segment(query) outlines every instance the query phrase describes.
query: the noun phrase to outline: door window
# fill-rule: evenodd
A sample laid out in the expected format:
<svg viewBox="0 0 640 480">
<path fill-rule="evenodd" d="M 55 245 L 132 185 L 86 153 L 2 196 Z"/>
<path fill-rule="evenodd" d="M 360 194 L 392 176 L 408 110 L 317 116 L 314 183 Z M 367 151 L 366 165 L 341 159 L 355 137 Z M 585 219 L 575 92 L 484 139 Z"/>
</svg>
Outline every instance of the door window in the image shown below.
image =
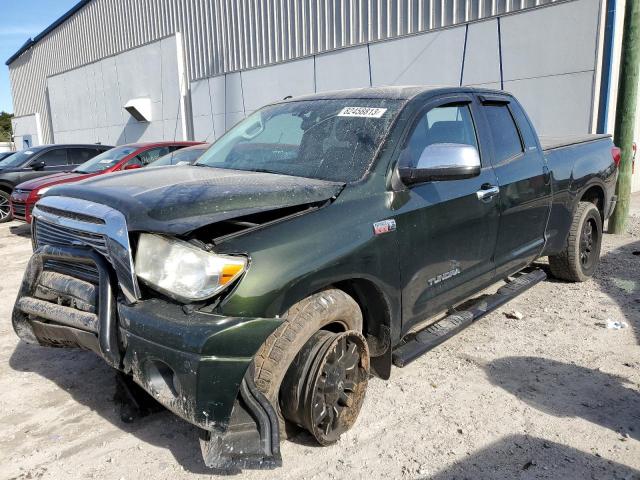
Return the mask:
<svg viewBox="0 0 640 480">
<path fill-rule="evenodd" d="M 96 149 L 91 148 L 73 148 L 68 150 L 68 158 L 69 164 L 74 165 L 79 165 L 96 156 L 100 152 Z"/>
<path fill-rule="evenodd" d="M 400 167 L 415 167 L 424 149 L 429 145 L 441 143 L 450 143 L 470 145 L 478 149 L 477 140 L 471 112 L 468 105 L 447 105 L 431 109 L 418 119 L 414 128 L 400 155 Z"/>
<path fill-rule="evenodd" d="M 37 161 L 44 161 L 46 167 L 59 166 L 67 165 L 67 153 L 66 149 L 54 149 L 56 150 L 51 150 L 43 154 L 37 158 Z"/>
<path fill-rule="evenodd" d="M 537 149 L 537 136 L 530 121 L 521 107 L 512 103 L 510 105 L 510 110 L 515 120 L 525 145 L 526 149 Z"/>
<path fill-rule="evenodd" d="M 485 113 L 493 141 L 494 149 L 494 166 L 511 159 L 522 152 L 522 145 L 518 131 L 507 105 L 485 105 L 483 108 Z"/>
<path fill-rule="evenodd" d="M 132 165 L 139 165 L 143 167 L 163 156 L 170 153 L 170 147 L 157 147 L 145 151 L 140 153 L 128 162 L 127 161 L 127 166 Z"/>
</svg>

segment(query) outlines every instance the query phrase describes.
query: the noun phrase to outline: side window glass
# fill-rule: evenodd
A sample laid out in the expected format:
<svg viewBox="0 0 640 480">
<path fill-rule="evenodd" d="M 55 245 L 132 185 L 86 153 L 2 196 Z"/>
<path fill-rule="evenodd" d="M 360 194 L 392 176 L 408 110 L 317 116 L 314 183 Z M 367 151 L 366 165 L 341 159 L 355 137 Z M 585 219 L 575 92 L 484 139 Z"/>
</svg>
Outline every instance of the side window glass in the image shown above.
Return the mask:
<svg viewBox="0 0 640 480">
<path fill-rule="evenodd" d="M 55 149 L 50 151 L 46 152 L 36 159 L 39 161 L 44 161 L 46 167 L 54 166 L 58 166 L 67 165 L 67 149 Z"/>
<path fill-rule="evenodd" d="M 489 128 L 492 136 L 494 148 L 495 164 L 501 163 L 509 159 L 522 152 L 522 144 L 516 126 L 507 105 L 484 105 L 483 109 L 487 118 Z"/>
<path fill-rule="evenodd" d="M 510 105 L 510 109 L 513 115 L 518 126 L 524 141 L 526 149 L 537 148 L 537 136 L 530 121 L 527 117 L 524 111 L 519 106 L 512 103 Z"/>
<path fill-rule="evenodd" d="M 169 147 L 160 147 L 147 150 L 137 155 L 126 164 L 131 165 L 137 164 L 143 167 L 154 161 L 162 156 L 166 155 L 170 151 Z"/>
<path fill-rule="evenodd" d="M 413 130 L 400 154 L 400 167 L 414 167 L 426 147 L 434 144 L 447 143 L 470 145 L 478 149 L 477 139 L 474 125 L 470 110 L 468 105 L 448 105 L 431 109 L 418 119 Z"/>
<path fill-rule="evenodd" d="M 68 160 L 69 164 L 74 165 L 79 165 L 83 163 L 97 155 L 99 151 L 95 149 L 81 148 L 73 148 L 68 150 Z"/>
</svg>

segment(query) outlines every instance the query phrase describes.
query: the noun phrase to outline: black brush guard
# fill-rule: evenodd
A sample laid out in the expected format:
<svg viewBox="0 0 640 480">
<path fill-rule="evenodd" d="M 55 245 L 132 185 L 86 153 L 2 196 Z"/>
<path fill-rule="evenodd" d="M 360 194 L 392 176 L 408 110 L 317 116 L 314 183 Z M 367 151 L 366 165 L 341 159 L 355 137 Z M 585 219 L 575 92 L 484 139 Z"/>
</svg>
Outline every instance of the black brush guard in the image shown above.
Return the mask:
<svg viewBox="0 0 640 480">
<path fill-rule="evenodd" d="M 124 352 L 119 341 L 116 308 L 115 290 L 109 265 L 101 255 L 89 248 L 44 245 L 37 248 L 27 266 L 12 315 L 13 327 L 19 337 L 28 343 L 58 347 L 77 347 L 91 350 L 99 355 L 111 366 L 123 372 Z M 267 399 L 256 387 L 253 381 L 253 368 L 252 363 L 242 379 L 229 424 L 225 431 L 203 431 L 201 442 L 203 458 L 208 467 L 226 473 L 237 472 L 243 468 L 266 469 L 276 468 L 282 464 L 279 446 L 279 424 L 277 414 Z M 35 294 L 45 263 L 51 260 L 95 266 L 98 273 L 96 312 L 97 318 L 97 332 L 76 328 L 64 323 L 50 323 L 54 315 L 73 314 L 74 309 L 49 302 L 49 313 L 42 309 L 43 300 L 36 298 Z M 139 388 L 126 388 L 133 398 L 150 394 Z M 40 318 L 36 313 L 38 305 L 41 313 Z M 139 398 L 141 404 L 145 401 Z"/>
</svg>

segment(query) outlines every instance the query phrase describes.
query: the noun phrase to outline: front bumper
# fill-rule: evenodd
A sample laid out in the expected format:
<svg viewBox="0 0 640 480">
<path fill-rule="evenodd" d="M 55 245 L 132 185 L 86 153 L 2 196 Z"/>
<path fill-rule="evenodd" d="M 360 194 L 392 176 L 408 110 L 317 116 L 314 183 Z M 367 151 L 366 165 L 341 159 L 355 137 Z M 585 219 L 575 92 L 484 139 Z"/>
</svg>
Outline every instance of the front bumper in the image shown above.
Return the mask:
<svg viewBox="0 0 640 480">
<path fill-rule="evenodd" d="M 13 218 L 24 221 L 31 224 L 31 215 L 32 205 L 28 203 L 24 195 L 19 195 L 13 194 L 10 198 L 10 206 Z"/>
<path fill-rule="evenodd" d="M 93 250 L 73 247 L 53 247 L 46 244 L 35 251 L 27 267 L 12 315 L 14 330 L 25 341 L 42 345 L 78 347 L 94 351 L 112 366 L 132 376 L 136 383 L 163 405 L 184 419 L 208 432 L 205 460 L 210 466 L 227 470 L 229 466 L 272 467 L 279 464 L 277 416 L 269 404 L 253 385 L 252 376 L 253 357 L 267 337 L 281 324 L 281 320 L 269 319 L 228 317 L 198 312 L 160 299 L 153 299 L 130 304 L 117 301 L 112 289 L 114 276 L 105 260 Z M 46 261 L 53 260 L 65 262 L 94 264 L 99 274 L 99 282 L 94 292 L 89 284 L 61 274 L 46 272 Z"/>
</svg>

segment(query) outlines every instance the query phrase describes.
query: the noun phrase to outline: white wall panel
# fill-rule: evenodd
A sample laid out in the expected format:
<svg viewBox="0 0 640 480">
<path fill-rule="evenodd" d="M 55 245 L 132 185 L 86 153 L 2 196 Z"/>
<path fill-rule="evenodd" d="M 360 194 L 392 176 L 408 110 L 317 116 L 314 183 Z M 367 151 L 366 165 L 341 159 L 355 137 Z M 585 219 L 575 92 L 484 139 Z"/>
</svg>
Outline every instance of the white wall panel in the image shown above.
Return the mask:
<svg viewBox="0 0 640 480">
<path fill-rule="evenodd" d="M 466 50 L 462 85 L 477 85 L 482 84 L 497 83 L 499 89 L 500 81 L 500 64 L 498 30 L 498 25 L 496 20 L 490 20 L 469 25 L 467 35 Z"/>
<path fill-rule="evenodd" d="M 244 111 L 248 113 L 272 102 L 281 100 L 289 95 L 295 97 L 314 92 L 314 68 L 313 59 L 309 58 L 301 60 L 250 70 L 242 73 L 242 90 L 244 98 Z"/>
<path fill-rule="evenodd" d="M 42 141 L 38 134 L 38 121 L 35 115 L 27 115 L 25 116 L 16 116 L 11 119 L 15 145 L 18 150 L 23 149 L 24 144 L 24 140 L 30 138 L 31 140 L 31 146 L 36 146 L 44 143 Z"/>
<path fill-rule="evenodd" d="M 182 131 L 179 119 L 179 95 L 177 73 L 177 57 L 174 37 L 140 47 L 52 77 L 48 78 L 49 102 L 51 106 L 53 131 L 56 142 L 70 141 L 95 142 L 114 144 L 182 138 Z M 151 102 L 151 122 L 138 122 L 123 109 L 126 102 L 136 98 L 148 98 Z"/>
<path fill-rule="evenodd" d="M 224 76 L 225 103 L 223 112 L 227 114 L 235 114 L 239 113 L 244 115 L 245 109 L 243 94 L 243 88 L 241 82 L 241 73 L 232 73 Z"/>
<path fill-rule="evenodd" d="M 593 75 L 590 71 L 563 75 L 550 76 L 505 82 L 504 89 L 514 94 L 524 106 L 540 135 L 554 135 L 577 134 L 589 132 L 591 117 L 591 94 Z"/>
<path fill-rule="evenodd" d="M 341 89 L 368 87 L 370 85 L 369 70 L 368 48 L 366 47 L 355 47 L 328 53 L 321 54 L 316 56 L 316 87 L 318 91 L 327 91 Z"/>
<path fill-rule="evenodd" d="M 509 80 L 594 70 L 597 44 L 599 0 L 577 0 L 576 1 L 548 8 L 534 10 L 517 15 L 508 16 L 501 19 L 502 50 L 504 79 Z"/>
<path fill-rule="evenodd" d="M 370 45 L 372 80 L 373 86 L 400 85 L 455 85 L 459 84 L 462 61 L 465 31 L 464 26 L 426 34 Z"/>
</svg>

